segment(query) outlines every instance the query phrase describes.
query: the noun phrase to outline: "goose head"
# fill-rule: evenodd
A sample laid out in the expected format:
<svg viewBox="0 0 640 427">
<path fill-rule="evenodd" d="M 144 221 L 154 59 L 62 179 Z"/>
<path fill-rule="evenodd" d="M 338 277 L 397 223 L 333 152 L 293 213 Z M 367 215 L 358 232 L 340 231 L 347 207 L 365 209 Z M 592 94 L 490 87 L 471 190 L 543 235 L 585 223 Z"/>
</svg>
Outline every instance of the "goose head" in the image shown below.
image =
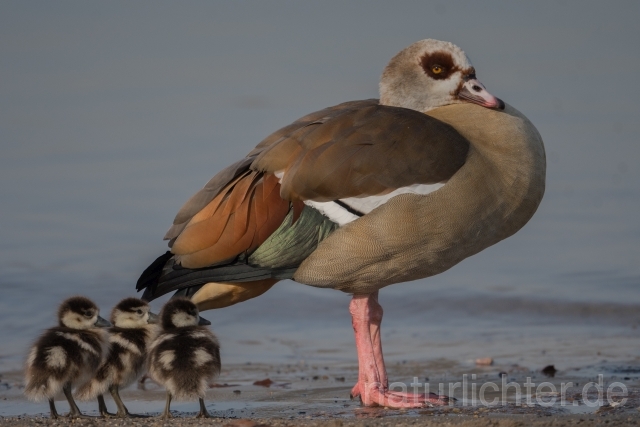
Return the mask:
<svg viewBox="0 0 640 427">
<path fill-rule="evenodd" d="M 114 307 L 111 313 L 111 323 L 120 328 L 140 328 L 150 324 L 157 323 L 158 316 L 150 311 L 149 305 L 143 300 L 136 298 L 125 298 Z"/>
<path fill-rule="evenodd" d="M 504 102 L 489 93 L 481 82 L 476 78 L 475 70 L 466 54 L 457 46 L 451 43 L 432 39 L 427 39 L 416 42 L 404 49 L 391 59 L 383 72 L 380 83 L 380 104 L 406 108 L 425 112 L 441 106 L 465 102 L 469 102 L 493 109 L 504 109 Z"/>
<path fill-rule="evenodd" d="M 165 330 L 176 328 L 200 325 L 210 324 L 210 322 L 206 321 L 199 316 L 199 312 L 195 304 L 187 298 L 173 298 L 164 305 L 160 314 L 162 328 Z"/>
<path fill-rule="evenodd" d="M 77 296 L 66 299 L 60 306 L 58 312 L 58 317 L 60 326 L 73 329 L 84 330 L 97 327 L 108 327 L 112 325 L 109 322 L 99 316 L 99 310 L 96 304 L 87 298 L 80 296 Z"/>
</svg>

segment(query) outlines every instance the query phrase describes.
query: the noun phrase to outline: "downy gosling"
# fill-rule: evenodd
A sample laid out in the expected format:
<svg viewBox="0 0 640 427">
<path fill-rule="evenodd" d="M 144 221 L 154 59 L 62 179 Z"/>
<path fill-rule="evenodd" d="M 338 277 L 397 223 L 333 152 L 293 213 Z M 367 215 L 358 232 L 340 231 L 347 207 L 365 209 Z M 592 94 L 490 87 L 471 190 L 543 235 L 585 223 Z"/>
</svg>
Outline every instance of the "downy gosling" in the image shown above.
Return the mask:
<svg viewBox="0 0 640 427">
<path fill-rule="evenodd" d="M 150 312 L 149 304 L 137 298 L 125 298 L 114 307 L 111 313 L 111 322 L 114 326 L 108 329 L 109 334 L 110 350 L 108 355 L 91 380 L 78 390 L 77 396 L 82 399 L 92 399 L 97 397 L 101 416 L 105 417 L 114 415 L 120 418 L 133 417 L 144 417 L 140 415 L 130 414 L 119 395 L 119 390 L 130 385 L 140 378 L 147 370 L 147 354 L 149 346 L 156 334 L 156 325 L 158 316 Z M 103 395 L 108 389 L 117 406 L 117 414 L 112 414 L 108 412 Z"/>
<path fill-rule="evenodd" d="M 164 386 L 167 392 L 166 404 L 162 417 L 171 418 L 170 405 L 172 399 L 183 400 L 199 399 L 200 411 L 196 418 L 209 417 L 204 402 L 205 393 L 209 382 L 219 375 L 221 366 L 218 340 L 205 326 L 199 326 L 200 319 L 198 310 L 193 302 L 185 298 L 175 298 L 166 303 L 160 314 L 162 330 L 150 347 L 149 373 L 152 379 Z"/>
<path fill-rule="evenodd" d="M 81 413 L 72 396 L 72 388 L 79 387 L 89 381 L 106 356 L 109 347 L 108 334 L 103 328 L 111 326 L 109 322 L 99 316 L 99 309 L 95 303 L 83 296 L 75 296 L 64 301 L 60 306 L 58 312 L 59 326 L 47 330 L 35 343 L 31 348 L 26 363 L 26 381 L 25 394 L 30 400 L 37 401 L 48 399 L 50 408 L 51 418 L 59 418 L 53 399 L 62 391 L 68 401 L 70 409 L 68 414 L 69 418 L 88 417 Z"/>
</svg>

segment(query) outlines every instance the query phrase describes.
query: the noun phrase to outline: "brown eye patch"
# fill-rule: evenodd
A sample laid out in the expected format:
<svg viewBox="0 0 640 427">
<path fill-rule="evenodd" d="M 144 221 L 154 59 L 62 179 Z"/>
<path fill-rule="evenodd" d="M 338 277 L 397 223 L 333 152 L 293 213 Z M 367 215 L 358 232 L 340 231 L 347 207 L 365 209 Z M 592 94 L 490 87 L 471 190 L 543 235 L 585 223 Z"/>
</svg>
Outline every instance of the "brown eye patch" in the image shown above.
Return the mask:
<svg viewBox="0 0 640 427">
<path fill-rule="evenodd" d="M 453 59 L 449 53 L 440 51 L 427 54 L 421 58 L 420 63 L 425 73 L 430 77 L 437 80 L 447 79 L 450 75 L 459 70 L 459 69 L 454 63 Z"/>
</svg>

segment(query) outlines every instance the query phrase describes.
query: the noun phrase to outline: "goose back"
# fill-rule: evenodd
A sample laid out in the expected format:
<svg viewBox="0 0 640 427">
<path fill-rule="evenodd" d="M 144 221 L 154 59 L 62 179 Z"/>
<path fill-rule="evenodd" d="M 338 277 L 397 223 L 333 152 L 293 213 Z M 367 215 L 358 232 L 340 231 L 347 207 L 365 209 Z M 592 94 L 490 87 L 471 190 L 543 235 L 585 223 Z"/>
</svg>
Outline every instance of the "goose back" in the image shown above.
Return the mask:
<svg viewBox="0 0 640 427">
<path fill-rule="evenodd" d="M 540 135 L 531 122 L 515 108 L 508 106 L 502 112 L 468 104 L 456 104 L 432 110 L 427 114 L 452 126 L 471 143 L 465 163 L 441 189 L 427 195 L 401 194 L 370 213 L 335 231 L 302 263 L 294 275 L 294 280 L 313 286 L 334 288 L 351 293 L 370 293 L 388 285 L 436 275 L 450 268 L 466 258 L 512 235 L 525 225 L 535 212 L 544 194 L 546 165 L 543 143 Z"/>
</svg>

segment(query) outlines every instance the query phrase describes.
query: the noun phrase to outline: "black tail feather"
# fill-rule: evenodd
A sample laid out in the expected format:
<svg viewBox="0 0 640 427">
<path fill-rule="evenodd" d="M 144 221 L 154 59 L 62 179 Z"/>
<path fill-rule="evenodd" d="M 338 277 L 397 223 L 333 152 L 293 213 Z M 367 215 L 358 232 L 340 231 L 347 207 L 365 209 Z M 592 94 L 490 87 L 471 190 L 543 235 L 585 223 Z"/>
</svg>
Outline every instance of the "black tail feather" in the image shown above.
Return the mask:
<svg viewBox="0 0 640 427">
<path fill-rule="evenodd" d="M 230 264 L 194 269 L 185 268 L 180 265 L 176 265 L 172 253 L 168 251 L 159 257 L 143 272 L 138 281 L 136 287 L 138 291 L 145 289 L 141 299 L 151 301 L 163 295 L 173 291 L 178 291 L 177 296 L 192 296 L 202 285 L 212 282 L 247 282 L 271 278 L 280 279 L 290 279 L 297 268 L 290 268 L 274 269 L 252 266 L 243 262 L 237 262 Z"/>
<path fill-rule="evenodd" d="M 162 275 L 163 269 L 166 263 L 172 258 L 173 255 L 169 250 L 159 257 L 143 271 L 136 284 L 136 290 L 139 291 L 145 289 L 145 295 L 149 289 L 153 295 L 157 286 Z"/>
<path fill-rule="evenodd" d="M 319 243 L 337 229 L 338 225 L 314 209 L 305 206 L 297 219 L 293 221 L 294 213 L 292 209 L 278 229 L 253 253 L 241 253 L 234 259 L 201 268 L 192 269 L 181 266 L 178 255 L 178 261 L 169 251 L 155 260 L 143 273 L 137 283 L 137 290 L 145 289 L 142 299 L 150 301 L 169 292 L 178 291 L 175 295 L 191 297 L 202 285 L 212 282 L 222 283 L 229 282 L 248 282 L 269 279 L 283 280 L 292 278 L 297 268 L 317 247 Z"/>
</svg>

